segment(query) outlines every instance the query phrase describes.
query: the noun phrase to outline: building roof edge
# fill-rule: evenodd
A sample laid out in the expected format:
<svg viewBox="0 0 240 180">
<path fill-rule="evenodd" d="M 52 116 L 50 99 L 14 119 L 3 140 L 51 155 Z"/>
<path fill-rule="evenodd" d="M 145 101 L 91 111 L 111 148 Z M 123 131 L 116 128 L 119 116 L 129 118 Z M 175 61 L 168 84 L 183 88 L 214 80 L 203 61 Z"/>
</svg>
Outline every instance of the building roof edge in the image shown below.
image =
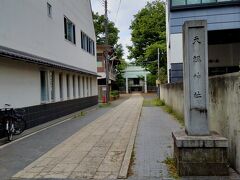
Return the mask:
<svg viewBox="0 0 240 180">
<path fill-rule="evenodd" d="M 11 59 L 22 61 L 28 63 L 36 64 L 46 66 L 64 70 L 72 71 L 80 73 L 94 76 L 98 76 L 96 72 L 89 71 L 84 69 L 69 65 L 59 62 L 49 59 L 39 56 L 28 53 L 21 51 L 17 50 L 2 46 L 0 46 L 0 56 L 12 58 Z"/>
</svg>

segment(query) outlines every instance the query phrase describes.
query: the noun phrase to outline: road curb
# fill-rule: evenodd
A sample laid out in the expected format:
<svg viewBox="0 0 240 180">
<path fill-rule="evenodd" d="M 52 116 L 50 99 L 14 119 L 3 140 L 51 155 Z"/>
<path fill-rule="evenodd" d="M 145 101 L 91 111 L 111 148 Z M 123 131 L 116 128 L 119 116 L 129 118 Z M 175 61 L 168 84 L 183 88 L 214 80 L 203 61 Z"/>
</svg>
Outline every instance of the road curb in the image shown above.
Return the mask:
<svg viewBox="0 0 240 180">
<path fill-rule="evenodd" d="M 130 167 L 131 157 L 133 152 L 136 136 L 139 122 L 142 110 L 142 106 L 143 102 L 142 100 L 141 107 L 138 113 L 138 117 L 133 128 L 128 145 L 125 154 L 120 170 L 117 178 L 120 179 L 127 179 L 129 167 Z"/>
</svg>

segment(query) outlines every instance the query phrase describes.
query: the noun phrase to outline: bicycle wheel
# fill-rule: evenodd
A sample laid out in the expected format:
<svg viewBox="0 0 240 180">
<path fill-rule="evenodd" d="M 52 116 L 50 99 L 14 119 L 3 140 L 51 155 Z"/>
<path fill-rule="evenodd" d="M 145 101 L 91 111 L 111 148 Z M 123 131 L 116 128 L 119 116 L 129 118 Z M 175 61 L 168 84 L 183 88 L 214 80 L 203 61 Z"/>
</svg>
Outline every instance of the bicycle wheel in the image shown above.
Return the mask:
<svg viewBox="0 0 240 180">
<path fill-rule="evenodd" d="M 26 127 L 26 123 L 24 119 L 22 118 L 17 118 L 14 122 L 14 126 L 15 132 L 14 130 L 14 135 L 18 135 L 22 133 L 25 129 Z"/>
</svg>

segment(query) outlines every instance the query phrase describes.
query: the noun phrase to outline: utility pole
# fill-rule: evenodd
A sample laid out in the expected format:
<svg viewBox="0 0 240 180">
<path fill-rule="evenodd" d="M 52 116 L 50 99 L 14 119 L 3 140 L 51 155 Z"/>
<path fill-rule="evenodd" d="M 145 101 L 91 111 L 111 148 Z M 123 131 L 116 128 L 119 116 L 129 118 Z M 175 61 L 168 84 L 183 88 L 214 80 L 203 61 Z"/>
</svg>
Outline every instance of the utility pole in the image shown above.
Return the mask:
<svg viewBox="0 0 240 180">
<path fill-rule="evenodd" d="M 160 98 L 160 76 L 159 78 L 160 74 L 160 56 L 159 47 L 158 50 L 158 76 L 157 81 L 158 79 L 157 87 L 158 87 L 157 91 L 158 95 L 158 98 Z"/>
<path fill-rule="evenodd" d="M 108 7 L 107 0 L 104 0 L 105 8 L 105 46 L 106 44 L 105 53 L 105 65 L 106 81 L 106 103 L 110 102 L 109 101 L 109 65 L 108 50 L 108 13 L 107 15 L 108 11 Z"/>
</svg>

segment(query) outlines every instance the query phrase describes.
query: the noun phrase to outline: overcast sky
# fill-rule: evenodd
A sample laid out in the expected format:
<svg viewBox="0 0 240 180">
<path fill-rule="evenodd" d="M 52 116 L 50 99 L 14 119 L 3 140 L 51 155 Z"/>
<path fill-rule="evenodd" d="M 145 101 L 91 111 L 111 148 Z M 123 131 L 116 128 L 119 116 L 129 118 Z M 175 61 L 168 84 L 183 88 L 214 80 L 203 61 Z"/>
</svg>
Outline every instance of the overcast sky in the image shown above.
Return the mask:
<svg viewBox="0 0 240 180">
<path fill-rule="evenodd" d="M 121 4 L 117 15 L 117 12 L 119 5 L 120 0 L 108 0 L 108 8 L 110 12 L 108 13 L 109 17 L 109 19 L 115 23 L 117 27 L 120 31 L 119 36 L 120 37 L 119 42 L 123 45 L 124 49 L 124 55 L 125 59 L 127 59 L 128 51 L 126 47 L 127 45 L 131 45 L 131 32 L 129 28 L 130 25 L 134 15 L 145 6 L 148 1 L 151 2 L 154 0 L 121 0 Z M 102 4 L 103 0 L 91 0 L 93 12 L 99 12 L 100 14 L 104 14 L 104 7 Z"/>
</svg>

